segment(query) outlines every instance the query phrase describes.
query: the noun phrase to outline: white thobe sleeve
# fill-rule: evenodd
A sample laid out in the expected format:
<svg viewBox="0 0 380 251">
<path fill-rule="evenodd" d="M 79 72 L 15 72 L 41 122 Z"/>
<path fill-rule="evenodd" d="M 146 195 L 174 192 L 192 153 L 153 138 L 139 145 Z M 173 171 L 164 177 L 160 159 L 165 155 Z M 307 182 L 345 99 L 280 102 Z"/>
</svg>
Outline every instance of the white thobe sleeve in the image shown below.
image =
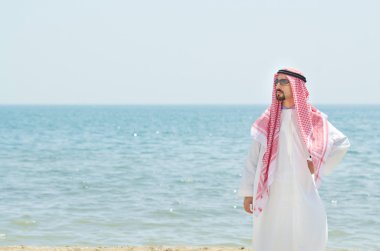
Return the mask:
<svg viewBox="0 0 380 251">
<path fill-rule="evenodd" d="M 350 143 L 347 137 L 340 131 L 336 128 L 329 122 L 328 121 L 329 138 L 330 136 L 333 143 L 332 148 L 327 157 L 322 170 L 323 175 L 329 175 L 338 164 L 340 163 L 350 146 Z"/>
<path fill-rule="evenodd" d="M 257 140 L 253 140 L 249 149 L 249 151 L 246 158 L 245 157 L 245 162 L 243 170 L 239 188 L 238 192 L 238 196 L 243 197 L 252 197 L 253 195 L 254 186 L 255 174 L 256 173 L 259 156 L 260 148 L 260 144 Z"/>
</svg>

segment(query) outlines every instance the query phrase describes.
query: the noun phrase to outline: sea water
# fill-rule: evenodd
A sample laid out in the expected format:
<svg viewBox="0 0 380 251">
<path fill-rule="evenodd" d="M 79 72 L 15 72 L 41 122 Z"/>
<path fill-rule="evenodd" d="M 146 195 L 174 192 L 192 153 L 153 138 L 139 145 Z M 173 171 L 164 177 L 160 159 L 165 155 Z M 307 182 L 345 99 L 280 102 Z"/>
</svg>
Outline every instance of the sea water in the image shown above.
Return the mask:
<svg viewBox="0 0 380 251">
<path fill-rule="evenodd" d="M 2 105 L 0 112 L 0 245 L 19 245 L 60 246 L 67 245 L 106 246 L 135 245 L 251 246 L 252 215 L 245 213 L 242 207 L 242 199 L 236 195 L 250 142 L 250 126 L 265 109 L 267 105 L 127 105 L 123 106 L 99 105 L 74 106 L 64 105 Z M 328 247 L 352 250 L 380 250 L 380 106 L 360 105 L 322 105 L 316 107 L 328 115 L 331 123 L 350 138 L 351 147 L 342 161 L 330 176 L 325 177 L 319 192 L 327 211 L 329 232 Z"/>
</svg>

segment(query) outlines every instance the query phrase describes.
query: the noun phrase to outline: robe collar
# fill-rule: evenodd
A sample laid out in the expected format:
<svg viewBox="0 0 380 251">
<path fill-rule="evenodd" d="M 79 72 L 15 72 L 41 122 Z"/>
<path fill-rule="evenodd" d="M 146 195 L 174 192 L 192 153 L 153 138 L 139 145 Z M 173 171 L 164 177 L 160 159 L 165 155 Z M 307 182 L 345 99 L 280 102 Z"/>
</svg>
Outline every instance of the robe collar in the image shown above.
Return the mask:
<svg viewBox="0 0 380 251">
<path fill-rule="evenodd" d="M 294 109 L 295 107 L 295 105 L 292 106 L 288 108 L 284 106 L 281 105 L 281 108 L 282 110 L 287 109 Z"/>
</svg>

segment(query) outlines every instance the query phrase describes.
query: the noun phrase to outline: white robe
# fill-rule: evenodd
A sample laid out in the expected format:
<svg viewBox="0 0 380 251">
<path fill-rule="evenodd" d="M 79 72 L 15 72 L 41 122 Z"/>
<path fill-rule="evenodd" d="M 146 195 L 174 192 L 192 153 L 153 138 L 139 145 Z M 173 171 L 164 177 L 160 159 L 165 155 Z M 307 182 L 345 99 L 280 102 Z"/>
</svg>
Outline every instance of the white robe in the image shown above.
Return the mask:
<svg viewBox="0 0 380 251">
<path fill-rule="evenodd" d="M 282 109 L 281 114 L 281 124 L 279 140 L 278 156 L 276 160 L 276 169 L 273 182 L 270 187 L 270 193 L 267 204 L 258 217 L 253 216 L 253 235 L 252 239 L 254 251 L 324 251 L 328 237 L 328 229 L 326 212 L 314 181 L 314 177 L 309 170 L 307 164 L 308 153 L 305 146 L 301 141 L 300 132 L 298 128 L 295 109 Z M 253 139 L 243 172 L 238 195 L 242 197 L 251 196 L 255 197 L 261 169 L 262 159 L 265 151 L 264 146 L 257 141 Z M 321 175 L 329 175 L 332 170 L 341 160 L 350 146 L 348 139 L 328 121 L 329 131 L 329 146 L 326 153 L 328 157 L 325 164 L 321 165 Z"/>
</svg>

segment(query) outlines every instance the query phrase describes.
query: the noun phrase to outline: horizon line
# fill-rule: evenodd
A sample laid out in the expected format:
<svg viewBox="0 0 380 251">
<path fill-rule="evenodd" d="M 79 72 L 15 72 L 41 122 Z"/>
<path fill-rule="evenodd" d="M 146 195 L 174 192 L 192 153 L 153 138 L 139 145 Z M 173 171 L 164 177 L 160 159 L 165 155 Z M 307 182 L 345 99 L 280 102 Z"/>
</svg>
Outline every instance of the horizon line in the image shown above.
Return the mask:
<svg viewBox="0 0 380 251">
<path fill-rule="evenodd" d="M 207 105 L 212 106 L 229 105 L 233 106 L 238 105 L 269 105 L 269 103 L 5 103 L 1 104 L 0 102 L 0 106 L 142 106 L 146 105 L 155 106 L 175 106 L 175 105 L 179 106 L 184 105 L 201 106 L 205 106 Z M 376 105 L 380 105 L 380 103 L 312 103 L 313 106 L 322 105 Z"/>
</svg>

